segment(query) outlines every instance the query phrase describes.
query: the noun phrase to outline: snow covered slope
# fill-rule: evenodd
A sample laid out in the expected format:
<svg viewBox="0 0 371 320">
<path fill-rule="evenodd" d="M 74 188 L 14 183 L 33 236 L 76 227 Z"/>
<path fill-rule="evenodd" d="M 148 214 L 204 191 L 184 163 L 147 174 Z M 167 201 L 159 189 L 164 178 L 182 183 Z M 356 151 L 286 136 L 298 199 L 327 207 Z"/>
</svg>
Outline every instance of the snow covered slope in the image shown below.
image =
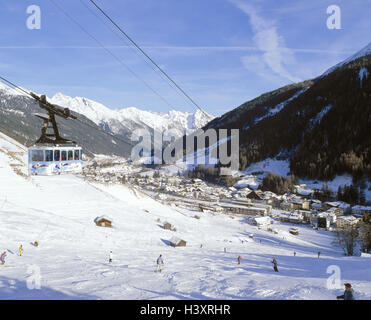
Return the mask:
<svg viewBox="0 0 371 320">
<path fill-rule="evenodd" d="M 335 70 L 359 58 L 369 55 L 371 55 L 371 43 L 368 44 L 368 45 L 356 53 L 345 60 L 327 70 L 322 76 L 325 76 L 329 74 Z"/>
<path fill-rule="evenodd" d="M 344 257 L 341 251 L 332 245 L 333 234 L 329 232 L 319 232 L 306 227 L 299 227 L 300 236 L 293 236 L 288 233 L 289 224 L 275 224 L 277 234 L 248 225 L 243 217 L 222 214 L 200 213 L 201 219 L 194 219 L 195 212 L 163 205 L 129 187 L 118 185 L 91 184 L 77 176 L 39 177 L 23 177 L 26 149 L 14 141 L 0 134 L 0 251 L 7 251 L 6 267 L 0 267 L 0 299 L 334 299 L 343 289 L 327 289 L 327 269 L 331 264 L 341 268 L 341 283 L 348 280 L 354 286 L 358 299 L 371 299 L 371 259 L 364 257 Z M 27 283 L 31 274 L 40 269 L 41 289 L 28 290 Z M 113 220 L 113 229 L 94 226 L 94 219 L 104 214 Z M 171 248 L 167 241 L 174 235 L 187 241 L 187 247 Z M 165 263 L 163 273 L 155 273 L 155 260 L 161 252 Z M 160 224 L 166 220 L 173 224 L 178 231 L 163 230 Z M 277 259 L 279 272 L 274 274 L 270 261 L 273 256 Z M 20 243 L 25 248 L 22 256 L 17 255 Z M 109 250 L 113 250 L 113 263 L 108 263 Z M 241 264 L 237 265 L 238 254 L 243 258 Z M 31 245 L 36 239 L 39 243 L 38 248 Z M 321 251 L 321 258 L 317 259 L 317 251 Z M 20 172 L 12 168 L 16 163 Z M 253 232 L 254 240 L 248 237 Z"/>
<path fill-rule="evenodd" d="M 187 112 L 183 113 L 179 111 L 172 110 L 167 113 L 161 113 L 142 110 L 132 107 L 116 110 L 110 109 L 102 104 L 86 98 L 78 97 L 72 98 L 61 93 L 57 93 L 51 98 L 51 102 L 60 106 L 69 108 L 74 111 L 84 115 L 97 124 L 114 133 L 121 134 L 127 137 L 134 130 L 140 128 L 150 128 L 160 132 L 171 129 L 176 130 L 178 137 L 180 137 L 202 127 L 214 118 L 212 115 L 207 116 L 198 110 L 194 113 Z"/>
</svg>

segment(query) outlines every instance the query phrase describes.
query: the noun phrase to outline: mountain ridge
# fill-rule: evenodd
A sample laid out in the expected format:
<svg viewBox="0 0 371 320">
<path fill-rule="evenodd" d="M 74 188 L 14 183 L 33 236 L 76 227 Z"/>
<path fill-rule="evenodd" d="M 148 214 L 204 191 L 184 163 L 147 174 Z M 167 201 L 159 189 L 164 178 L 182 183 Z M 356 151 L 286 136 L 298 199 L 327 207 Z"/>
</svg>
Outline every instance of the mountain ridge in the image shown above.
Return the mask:
<svg viewBox="0 0 371 320">
<path fill-rule="evenodd" d="M 201 111 L 197 109 L 194 113 L 188 112 L 182 112 L 175 110 L 169 110 L 167 113 L 142 110 L 135 107 L 130 107 L 119 109 L 111 109 L 104 105 L 91 99 L 80 97 L 71 97 L 58 92 L 49 100 L 53 103 L 84 115 L 92 121 L 106 130 L 116 134 L 119 134 L 129 138 L 134 129 L 149 129 L 161 132 L 168 130 L 176 130 L 178 138 L 185 133 L 188 134 L 202 127 L 208 122 L 214 118 L 211 114 L 207 116 Z"/>
<path fill-rule="evenodd" d="M 208 123 L 203 129 L 213 128 L 240 129 L 239 137 L 240 141 L 240 166 L 242 170 L 251 164 L 269 158 L 277 157 L 290 160 L 290 167 L 291 173 L 303 178 L 311 178 L 323 180 L 331 180 L 335 175 L 347 173 L 352 175 L 355 182 L 366 175 L 371 181 L 371 78 L 369 74 L 371 70 L 371 44 L 329 70 L 331 71 L 314 79 L 283 87 L 265 94 L 245 103 Z M 268 114 L 280 104 L 285 104 L 277 113 Z"/>
</svg>

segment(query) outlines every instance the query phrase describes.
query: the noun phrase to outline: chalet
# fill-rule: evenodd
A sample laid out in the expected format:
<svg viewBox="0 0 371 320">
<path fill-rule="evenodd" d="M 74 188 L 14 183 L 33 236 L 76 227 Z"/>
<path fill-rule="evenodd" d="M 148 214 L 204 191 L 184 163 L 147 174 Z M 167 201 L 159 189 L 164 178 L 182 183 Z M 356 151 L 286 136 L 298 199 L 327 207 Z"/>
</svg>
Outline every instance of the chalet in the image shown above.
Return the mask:
<svg viewBox="0 0 371 320">
<path fill-rule="evenodd" d="M 267 199 L 264 199 L 264 194 L 259 190 L 254 190 L 250 192 L 246 195 L 247 200 L 248 199 L 252 200 L 263 201 Z"/>
<path fill-rule="evenodd" d="M 324 202 L 323 205 L 325 211 L 332 208 L 337 208 L 343 212 L 342 214 L 350 210 L 350 205 L 344 202 L 340 201 L 335 201 L 331 202 Z"/>
<path fill-rule="evenodd" d="M 361 219 L 357 218 L 353 216 L 349 215 L 350 216 L 341 216 L 337 217 L 336 223 L 336 227 L 340 229 L 350 227 L 357 226 Z"/>
<path fill-rule="evenodd" d="M 94 222 L 95 222 L 97 226 L 104 227 L 112 227 L 112 219 L 111 219 L 106 216 L 103 216 L 95 218 Z"/>
<path fill-rule="evenodd" d="M 339 216 L 343 215 L 344 214 L 344 210 L 342 208 L 336 207 L 332 207 L 325 211 L 326 213 L 333 214 Z"/>
<path fill-rule="evenodd" d="M 248 219 L 249 223 L 252 225 L 254 225 L 260 227 L 268 225 L 269 225 L 274 221 L 268 216 L 256 216 Z"/>
<path fill-rule="evenodd" d="M 183 240 L 177 237 L 172 237 L 169 241 L 170 245 L 173 247 L 177 247 L 186 246 L 186 241 Z"/>
<path fill-rule="evenodd" d="M 310 222 L 313 228 L 318 229 L 329 229 L 331 224 L 331 219 L 327 214 L 319 213 L 317 214 L 313 214 L 310 220 Z"/>
<path fill-rule="evenodd" d="M 302 224 L 303 222 L 303 216 L 299 214 L 281 214 L 279 218 L 280 222 L 287 222 L 297 224 Z"/>
<path fill-rule="evenodd" d="M 296 210 L 295 213 L 301 217 L 303 221 L 304 222 L 309 223 L 310 221 L 310 219 L 312 215 L 312 211 L 306 210 Z"/>
<path fill-rule="evenodd" d="M 291 209 L 294 210 L 309 210 L 309 201 L 308 201 L 304 199 L 298 198 L 294 198 L 289 201 L 291 204 Z"/>
</svg>

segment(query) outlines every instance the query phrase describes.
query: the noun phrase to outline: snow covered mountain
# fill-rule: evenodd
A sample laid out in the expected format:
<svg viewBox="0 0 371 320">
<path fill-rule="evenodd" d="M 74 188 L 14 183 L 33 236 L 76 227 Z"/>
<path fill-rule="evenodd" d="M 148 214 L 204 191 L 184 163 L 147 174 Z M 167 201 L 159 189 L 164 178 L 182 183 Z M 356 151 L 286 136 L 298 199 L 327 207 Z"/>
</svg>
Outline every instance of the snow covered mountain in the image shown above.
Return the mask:
<svg viewBox="0 0 371 320">
<path fill-rule="evenodd" d="M 163 113 L 140 110 L 134 107 L 112 110 L 100 103 L 86 98 L 80 97 L 72 98 L 61 93 L 57 93 L 49 100 L 53 103 L 69 109 L 84 115 L 92 121 L 106 130 L 130 138 L 132 131 L 136 129 L 152 129 L 159 132 L 167 130 L 175 130 L 178 138 L 185 134 L 189 134 L 197 129 L 201 128 L 214 118 L 212 115 L 205 115 L 202 111 L 198 110 L 194 113 L 187 112 L 183 112 L 172 110 L 167 113 Z"/>
<path fill-rule="evenodd" d="M 290 163 L 290 172 L 302 178 L 325 180 L 331 180 L 337 175 L 349 174 L 353 176 L 354 182 L 367 176 L 371 181 L 371 136 L 370 132 L 371 110 L 371 43 L 364 48 L 344 61 L 336 65 L 320 76 L 314 79 L 286 86 L 260 96 L 209 122 L 203 129 L 214 128 L 239 129 L 240 153 L 240 167 L 243 169 L 254 163 L 270 158 L 287 159 Z"/>
<path fill-rule="evenodd" d="M 292 225 L 276 222 L 271 226 L 275 232 L 248 224 L 245 216 L 206 212 L 200 213 L 200 219 L 194 219 L 195 212 L 177 207 L 166 206 L 145 195 L 136 189 L 123 185 L 92 183 L 74 175 L 25 177 L 27 156 L 27 148 L 0 133 L 0 251 L 7 253 L 5 265 L 0 267 L 0 299 L 57 299 L 136 299 L 140 300 L 187 299 L 333 299 L 343 292 L 343 282 L 350 282 L 355 289 L 357 300 L 371 299 L 371 258 L 367 255 L 363 256 L 345 257 L 341 249 L 333 245 L 334 233 L 326 231 L 318 231 L 304 225 L 297 225 L 301 236 L 290 235 L 289 230 Z M 341 281 L 339 285 L 328 286 L 330 274 L 326 271 L 334 264 L 341 269 Z M 96 227 L 94 219 L 106 213 L 113 222 L 113 228 Z M 169 247 L 169 240 L 174 236 L 188 241 L 186 247 Z M 165 264 L 162 273 L 154 272 L 158 255 L 163 254 Z M 160 224 L 167 220 L 177 228 L 175 232 L 163 229 Z M 273 272 L 271 261 L 273 256 L 277 258 L 279 273 Z M 109 251 L 113 251 L 113 262 L 108 264 Z M 21 257 L 17 253 L 21 243 L 24 251 Z M 236 260 L 240 254 L 242 262 L 238 265 Z M 39 280 L 40 289 L 33 289 Z M 317 257 L 317 251 L 321 251 L 321 258 Z M 32 244 L 36 241 L 40 244 L 36 247 Z"/>
<path fill-rule="evenodd" d="M 15 90 L 0 82 L 0 131 L 8 135 L 26 145 L 30 146 L 38 139 L 41 133 L 42 121 L 32 114 L 42 112 L 38 104 L 31 98 L 22 94 Z M 93 154 L 100 154 L 124 156 L 130 156 L 131 146 L 122 139 L 115 139 L 101 131 L 99 127 L 93 122 L 84 116 L 73 112 L 80 120 L 89 126 L 82 126 L 81 123 L 71 120 L 66 120 L 59 117 L 57 120 L 62 137 L 73 139 L 83 148 L 86 155 L 93 156 Z"/>
</svg>

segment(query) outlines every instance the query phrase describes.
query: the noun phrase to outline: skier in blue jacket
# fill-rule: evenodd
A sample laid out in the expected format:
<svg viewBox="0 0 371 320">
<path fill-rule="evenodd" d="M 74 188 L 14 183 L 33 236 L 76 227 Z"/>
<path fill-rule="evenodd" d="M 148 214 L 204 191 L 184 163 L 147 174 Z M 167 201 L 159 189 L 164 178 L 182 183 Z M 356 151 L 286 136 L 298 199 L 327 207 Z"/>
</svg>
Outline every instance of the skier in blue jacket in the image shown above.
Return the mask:
<svg viewBox="0 0 371 320">
<path fill-rule="evenodd" d="M 345 290 L 343 295 L 339 296 L 337 296 L 337 299 L 351 300 L 355 300 L 354 291 L 350 283 L 345 283 Z"/>
</svg>

